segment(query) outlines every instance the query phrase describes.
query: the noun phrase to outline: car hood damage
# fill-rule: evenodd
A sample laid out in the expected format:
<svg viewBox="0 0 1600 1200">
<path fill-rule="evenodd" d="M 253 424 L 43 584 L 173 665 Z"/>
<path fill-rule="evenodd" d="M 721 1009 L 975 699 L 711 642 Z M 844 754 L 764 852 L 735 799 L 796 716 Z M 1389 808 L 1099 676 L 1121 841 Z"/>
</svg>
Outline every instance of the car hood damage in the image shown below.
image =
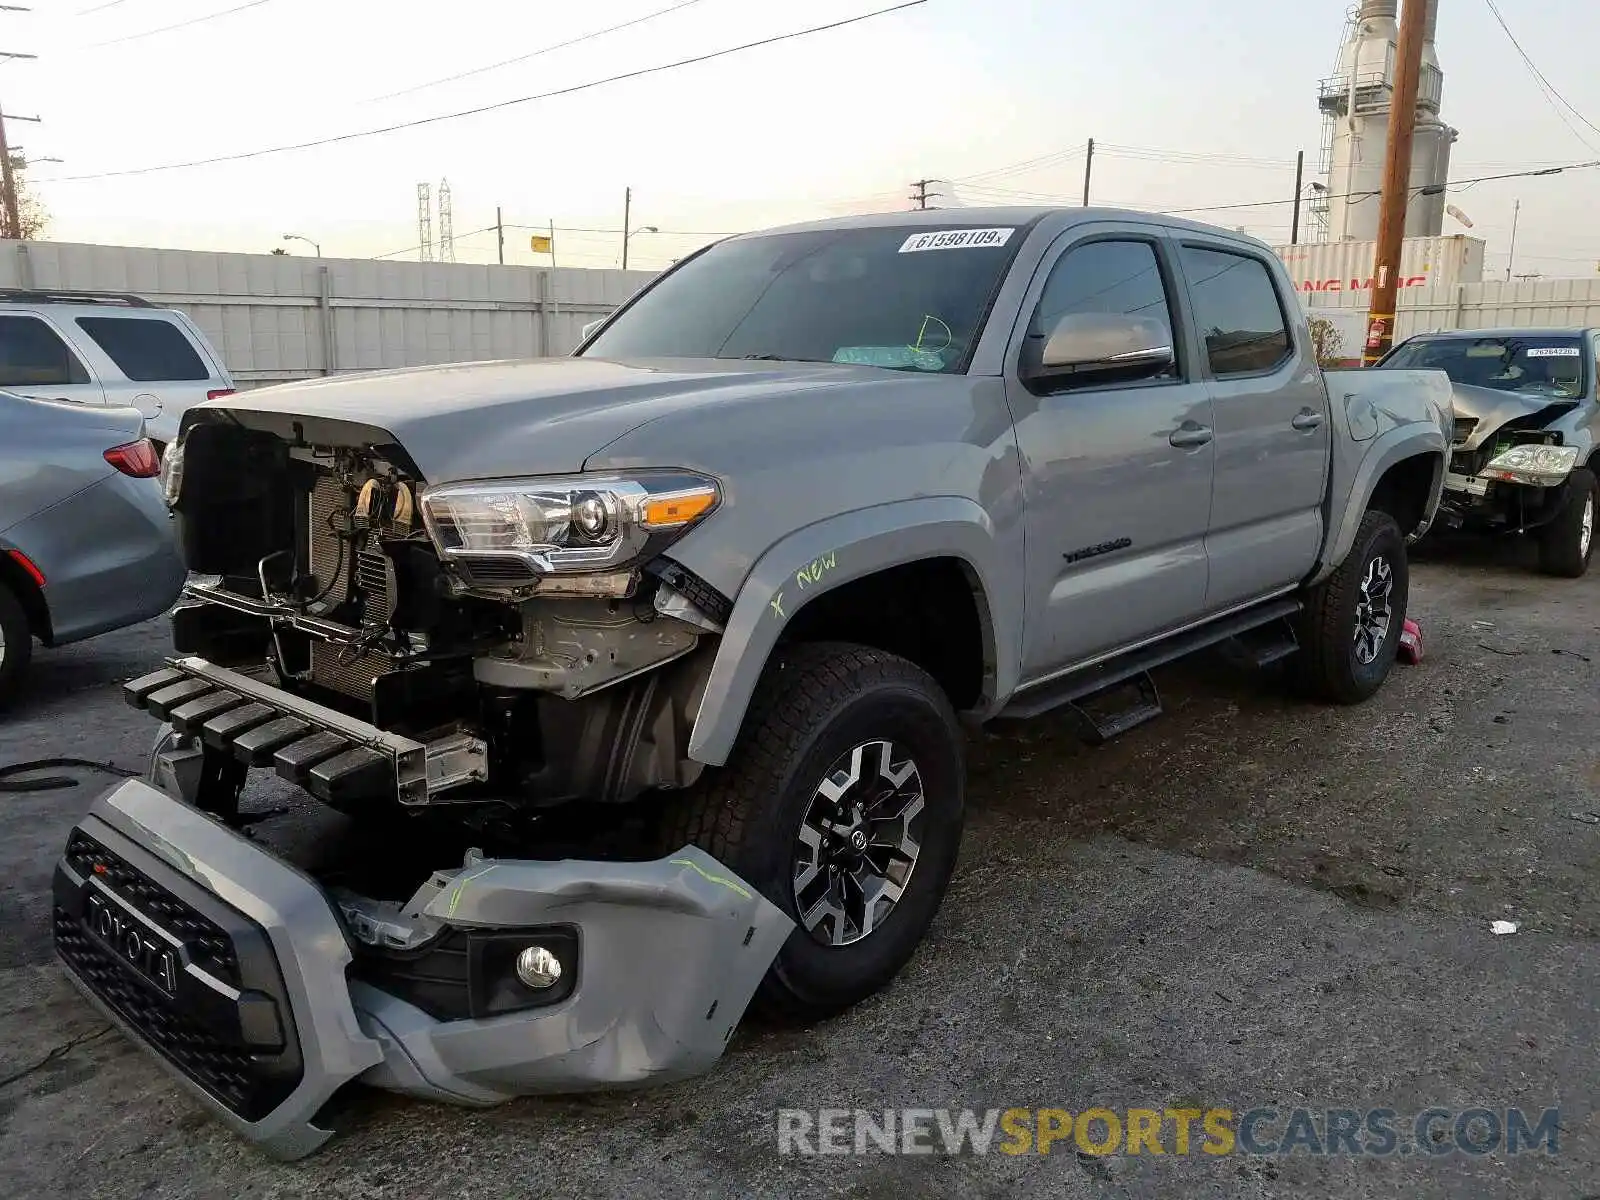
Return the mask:
<svg viewBox="0 0 1600 1200">
<path fill-rule="evenodd" d="M 813 389 L 846 387 L 883 381 L 883 370 L 823 363 L 779 363 L 736 360 L 641 360 L 625 362 L 583 358 L 475 363 L 338 376 L 246 392 L 192 408 L 185 422 L 232 415 L 243 424 L 293 438 L 298 425 L 309 440 L 317 440 L 315 425 L 323 421 L 366 427 L 372 435 L 401 444 L 428 483 L 573 472 L 601 448 L 654 419 L 688 408 L 740 401 L 762 394 L 780 396 Z"/>
<path fill-rule="evenodd" d="M 1538 423 L 1527 418 L 1545 417 L 1545 423 L 1571 410 L 1579 401 L 1573 398 L 1556 398 L 1455 383 L 1452 387 L 1454 411 L 1459 433 L 1463 424 L 1470 420 L 1472 424 L 1466 435 L 1455 442 L 1455 449 L 1475 450 L 1510 421 L 1521 421 L 1525 427 L 1535 427 Z"/>
</svg>

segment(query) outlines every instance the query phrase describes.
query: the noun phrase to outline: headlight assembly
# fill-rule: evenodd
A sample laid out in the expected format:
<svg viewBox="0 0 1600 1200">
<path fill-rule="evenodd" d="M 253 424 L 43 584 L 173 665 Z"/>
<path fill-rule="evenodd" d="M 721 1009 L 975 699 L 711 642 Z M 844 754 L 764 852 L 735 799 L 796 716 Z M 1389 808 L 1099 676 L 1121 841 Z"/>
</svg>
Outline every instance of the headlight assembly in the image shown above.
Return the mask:
<svg viewBox="0 0 1600 1200">
<path fill-rule="evenodd" d="M 1538 444 L 1515 445 L 1495 456 L 1479 474 L 1484 477 L 1543 487 L 1557 486 L 1569 475 L 1576 463 L 1578 455 L 1578 447 Z"/>
<path fill-rule="evenodd" d="M 605 572 L 627 567 L 655 554 L 712 512 L 721 500 L 715 480 L 685 472 L 642 472 L 623 475 L 591 475 L 448 485 L 424 491 L 420 506 L 429 535 L 445 560 L 496 558 L 518 563 L 540 576 Z"/>
</svg>

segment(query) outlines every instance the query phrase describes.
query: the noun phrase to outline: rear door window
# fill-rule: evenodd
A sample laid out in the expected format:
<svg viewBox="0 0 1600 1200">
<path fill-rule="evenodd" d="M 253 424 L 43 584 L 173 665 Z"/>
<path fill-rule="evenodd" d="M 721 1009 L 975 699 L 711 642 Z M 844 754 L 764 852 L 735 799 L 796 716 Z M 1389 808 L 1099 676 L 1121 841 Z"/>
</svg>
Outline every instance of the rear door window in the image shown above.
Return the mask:
<svg viewBox="0 0 1600 1200">
<path fill-rule="evenodd" d="M 41 319 L 26 315 L 2 315 L 0 319 L 0 387 L 30 387 L 86 384 L 90 382 L 89 373 L 81 361 L 60 336 Z"/>
<path fill-rule="evenodd" d="M 1260 258 L 1186 245 L 1181 252 L 1195 319 L 1214 375 L 1225 376 L 1270 371 L 1288 359 L 1293 345 L 1289 329 L 1269 268 Z"/>
<path fill-rule="evenodd" d="M 210 378 L 210 371 L 185 334 L 172 322 L 159 318 L 129 317 L 79 317 L 76 322 L 106 353 L 130 381 L 141 382 L 203 381 Z"/>
</svg>

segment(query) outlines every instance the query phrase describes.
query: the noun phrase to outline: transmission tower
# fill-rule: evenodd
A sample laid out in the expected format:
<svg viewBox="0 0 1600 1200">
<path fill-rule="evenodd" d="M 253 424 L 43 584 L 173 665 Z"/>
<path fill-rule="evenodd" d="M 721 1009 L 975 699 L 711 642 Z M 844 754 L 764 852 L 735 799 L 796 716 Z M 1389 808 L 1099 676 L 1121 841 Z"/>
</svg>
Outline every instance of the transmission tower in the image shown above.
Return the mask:
<svg viewBox="0 0 1600 1200">
<path fill-rule="evenodd" d="M 433 261 L 433 249 L 430 184 L 424 182 L 417 184 L 418 213 L 419 261 L 428 262 Z"/>
<path fill-rule="evenodd" d="M 439 262 L 455 262 L 455 255 L 453 237 L 453 222 L 450 187 L 447 180 L 442 179 L 438 190 L 439 254 Z"/>
</svg>

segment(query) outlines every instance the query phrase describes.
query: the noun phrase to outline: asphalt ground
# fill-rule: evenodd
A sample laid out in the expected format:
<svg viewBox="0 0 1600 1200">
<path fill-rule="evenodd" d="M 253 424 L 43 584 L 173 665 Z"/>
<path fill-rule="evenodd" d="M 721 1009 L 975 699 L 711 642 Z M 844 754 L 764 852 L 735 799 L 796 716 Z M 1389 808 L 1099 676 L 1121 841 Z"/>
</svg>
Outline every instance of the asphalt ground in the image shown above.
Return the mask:
<svg viewBox="0 0 1600 1200">
<path fill-rule="evenodd" d="M 1600 579 L 1550 580 L 1533 573 L 1520 546 L 1439 549 L 1414 567 L 1412 613 L 1425 628 L 1426 662 L 1398 669 L 1375 700 L 1348 710 L 1293 701 L 1270 679 L 1203 658 L 1159 674 L 1168 716 L 1100 749 L 1083 747 L 1063 716 L 975 739 L 962 863 L 929 942 L 890 989 L 842 1017 L 804 1030 L 747 1022 L 711 1075 L 650 1091 L 518 1102 L 473 1112 L 360 1091 L 337 1140 L 299 1164 L 274 1164 L 206 1116 L 150 1059 L 105 1027 L 52 962 L 47 926 L 49 875 L 70 824 L 109 778 L 61 791 L 0 797 L 0 1195 L 22 1197 L 318 1197 L 705 1196 L 1434 1197 L 1600 1200 L 1600 1121 L 1595 1108 L 1600 995 Z M 74 755 L 141 768 L 154 724 L 122 703 L 116 684 L 160 663 L 166 630 L 156 622 L 38 658 L 32 698 L 0 722 L 0 762 Z M 1044 1153 L 1001 1130 L 988 1153 L 906 1153 L 780 1154 L 779 1123 L 814 1134 L 839 1119 L 850 1149 L 855 1110 L 1030 1109 L 1024 1129 L 1066 1131 Z M 1513 1155 L 1478 1122 L 1466 1130 L 1487 1153 L 1460 1150 L 1449 1115 L 1414 1143 L 1409 1116 L 1429 1109 L 1525 1111 L 1529 1128 L 1557 1108 L 1545 1138 Z M 1310 1139 L 1329 1142 L 1326 1110 L 1394 1110 L 1395 1152 L 1365 1134 L 1320 1155 L 1285 1134 L 1308 1129 L 1294 1109 L 1311 1112 Z M 1094 1107 L 1128 1123 L 1131 1109 L 1154 1110 L 1161 1155 L 1075 1117 Z M 1194 1127 L 1184 1154 L 1167 1110 L 1231 1112 L 1232 1152 Z M 246 793 L 253 805 L 292 799 L 266 785 Z M 319 819 L 299 804 L 283 823 Z M 1261 1109 L 1246 1147 L 1243 1114 Z"/>
</svg>

